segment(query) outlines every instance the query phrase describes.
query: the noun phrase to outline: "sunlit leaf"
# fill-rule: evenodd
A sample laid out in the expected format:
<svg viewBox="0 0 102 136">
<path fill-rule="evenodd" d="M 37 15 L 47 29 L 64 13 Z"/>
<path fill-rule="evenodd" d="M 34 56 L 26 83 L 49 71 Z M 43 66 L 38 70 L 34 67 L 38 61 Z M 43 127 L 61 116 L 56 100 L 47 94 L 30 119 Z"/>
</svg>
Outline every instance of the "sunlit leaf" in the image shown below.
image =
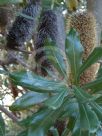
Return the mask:
<svg viewBox="0 0 102 136">
<path fill-rule="evenodd" d="M 47 94 L 32 92 L 28 92 L 21 97 L 16 100 L 12 105 L 11 107 L 10 105 L 10 110 L 14 110 L 12 111 L 16 110 L 14 111 L 23 110 L 32 106 L 34 106 L 34 104 L 38 104 L 42 102 L 48 98 L 48 95 Z"/>
<path fill-rule="evenodd" d="M 62 89 L 64 85 L 65 87 L 65 84 L 63 82 L 59 81 L 50 80 L 46 78 L 36 75 L 32 72 L 23 71 L 21 72 L 16 72 L 12 73 L 9 75 L 12 80 L 13 83 L 17 85 L 19 85 L 28 89 L 32 91 L 43 93 L 47 93 L 54 92 L 56 93 L 60 91 L 59 90 L 61 91 L 61 87 Z"/>
</svg>

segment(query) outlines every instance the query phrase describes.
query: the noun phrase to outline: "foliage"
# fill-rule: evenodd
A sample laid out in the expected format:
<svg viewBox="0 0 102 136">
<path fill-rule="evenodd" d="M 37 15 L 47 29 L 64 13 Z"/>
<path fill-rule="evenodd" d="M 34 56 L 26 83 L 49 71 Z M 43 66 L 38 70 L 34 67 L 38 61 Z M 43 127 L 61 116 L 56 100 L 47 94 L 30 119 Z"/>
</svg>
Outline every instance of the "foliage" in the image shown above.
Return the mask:
<svg viewBox="0 0 102 136">
<path fill-rule="evenodd" d="M 64 120 L 69 118 L 73 118 L 74 124 L 74 125 L 70 127 L 69 121 L 68 123 L 69 127 L 67 128 L 69 129 L 68 134 L 71 130 L 72 136 L 81 135 L 79 136 L 85 135 L 89 136 L 97 132 L 101 125 L 102 115 L 102 111 L 101 102 L 99 105 L 98 100 L 98 99 L 102 97 L 100 93 L 102 81 L 101 78 L 98 78 L 94 81 L 85 85 L 80 88 L 79 85 L 79 76 L 83 71 L 94 63 L 99 59 L 101 58 L 102 51 L 101 47 L 97 47 L 91 54 L 88 59 L 82 65 L 81 56 L 83 50 L 76 32 L 74 31 L 76 30 L 71 30 L 66 39 L 66 57 L 68 61 L 66 63 L 72 62 L 70 63 L 70 64 L 73 75 L 73 80 L 78 82 L 73 82 L 73 86 L 71 88 L 68 86 L 67 71 L 62 71 L 66 75 L 65 79 L 61 80 L 54 80 L 48 79 L 44 77 L 41 77 L 29 71 L 15 72 L 9 74 L 9 76 L 12 80 L 15 85 L 19 85 L 28 89 L 34 92 L 37 92 L 37 94 L 33 96 L 32 94 L 31 99 L 29 99 L 30 95 L 29 96 L 30 92 L 25 94 L 20 98 L 14 102 L 10 108 L 11 110 L 15 111 L 24 109 L 26 103 L 26 109 L 29 105 L 31 108 L 32 104 L 37 104 L 34 101 L 35 98 L 38 97 L 38 103 L 41 103 L 41 99 L 39 99 L 39 98 L 41 94 L 39 93 L 46 94 L 50 93 L 53 95 L 50 97 L 46 98 L 46 100 L 42 98 L 42 103 L 43 105 L 41 109 L 40 109 L 30 117 L 28 117 L 20 122 L 19 122 L 21 126 L 25 126 L 28 133 L 27 134 L 28 136 L 32 135 L 45 136 L 49 129 L 54 125 L 55 121 L 56 120 L 60 119 Z M 86 92 L 86 88 L 90 88 L 91 89 L 90 93 Z M 95 93 L 96 94 L 92 93 L 94 87 L 94 89 L 96 89 Z M 100 88 L 99 85 L 98 80 L 99 82 L 100 80 Z M 81 64 L 76 67 L 77 65 L 75 64 Z M 70 50 L 71 52 L 70 56 L 69 57 Z M 59 65 L 60 67 L 60 63 L 58 60 Z M 75 71 L 77 70 L 76 74 L 75 75 Z M 25 100 L 25 95 L 26 95 L 26 99 Z M 55 51 L 53 48 L 53 52 Z M 56 55 L 56 59 L 57 61 L 57 57 Z M 73 40 L 73 45 L 72 43 Z M 96 84 L 96 88 L 95 87 Z"/>
<path fill-rule="evenodd" d="M 30 115 L 27 114 L 27 117 L 17 122 L 17 124 L 24 130 L 16 136 L 46 136 L 50 132 L 55 136 L 69 136 L 67 135 L 76 136 L 102 136 L 101 122 L 102 123 L 102 76 L 101 68 L 99 69 L 97 77 L 95 80 L 80 87 L 80 78 L 81 74 L 93 64 L 100 60 L 102 56 L 102 47 L 96 47 L 91 53 L 85 62 L 82 61 L 82 55 L 84 51 L 83 46 L 81 45 L 78 33 L 72 28 L 67 35 L 66 33 L 65 52 L 56 47 L 56 43 L 55 43 L 49 39 L 46 40 L 44 44 L 45 46 L 45 51 L 48 59 L 54 67 L 54 71 L 44 68 L 48 72 L 48 76 L 46 77 L 39 75 L 31 69 L 21 67 L 15 68 L 15 65 L 8 67 L 9 71 L 5 68 L 4 70 L 0 70 L 0 74 L 1 74 L 7 77 L 7 79 L 5 82 L 5 86 L 9 87 L 9 83 L 13 89 L 21 87 L 22 88 L 21 93 L 23 89 L 24 91 L 21 96 L 17 97 L 13 104 L 9 108 L 12 112 L 16 113 L 20 113 L 26 110 L 27 112 L 32 111 Z M 57 0 L 53 1 L 43 0 L 43 9 L 48 8 L 54 8 L 54 11 L 57 7 L 64 9 L 66 8 L 65 3 L 60 4 L 64 0 Z M 58 130 L 55 126 L 57 120 L 64 121 L 66 124 L 62 134 L 59 134 Z M 0 136 L 5 136 L 5 124 L 1 115 L 0 117 Z M 0 1 L 0 4 L 5 4 L 5 2 L 11 2 L 12 1 Z M 29 59 L 28 55 L 24 55 L 25 59 Z M 71 79 L 68 78 L 71 73 Z M 26 50 L 29 51 L 29 48 Z M 19 3 L 20 1 L 16 1 Z"/>
</svg>

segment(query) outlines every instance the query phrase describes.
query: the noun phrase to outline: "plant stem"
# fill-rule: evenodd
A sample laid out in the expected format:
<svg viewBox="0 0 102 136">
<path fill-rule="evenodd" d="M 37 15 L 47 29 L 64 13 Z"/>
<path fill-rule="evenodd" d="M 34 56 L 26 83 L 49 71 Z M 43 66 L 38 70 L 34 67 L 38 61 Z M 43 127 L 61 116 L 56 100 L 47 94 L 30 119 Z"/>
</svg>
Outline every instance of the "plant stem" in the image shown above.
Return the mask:
<svg viewBox="0 0 102 136">
<path fill-rule="evenodd" d="M 13 114 L 6 109 L 1 105 L 0 106 L 0 111 L 2 111 L 4 113 L 16 123 L 18 123 L 18 118 Z"/>
</svg>

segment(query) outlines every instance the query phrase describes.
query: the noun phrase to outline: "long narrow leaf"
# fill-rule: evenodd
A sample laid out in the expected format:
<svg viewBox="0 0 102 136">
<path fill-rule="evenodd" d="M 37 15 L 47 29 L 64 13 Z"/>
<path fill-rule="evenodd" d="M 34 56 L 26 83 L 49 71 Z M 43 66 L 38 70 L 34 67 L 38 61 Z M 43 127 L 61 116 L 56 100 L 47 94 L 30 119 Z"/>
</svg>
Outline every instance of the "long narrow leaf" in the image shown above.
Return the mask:
<svg viewBox="0 0 102 136">
<path fill-rule="evenodd" d="M 93 92 L 94 90 L 98 91 L 102 90 L 102 77 L 101 77 L 99 78 L 98 78 L 95 80 L 84 85 L 83 88 L 88 89 L 92 89 Z"/>
<path fill-rule="evenodd" d="M 71 73 L 73 77 L 74 83 L 77 83 L 77 74 L 79 73 L 79 69 L 82 64 L 82 58 L 83 48 L 80 42 L 78 35 L 74 29 L 72 29 L 67 37 L 66 42 L 66 48 L 65 49 L 68 62 L 70 65 L 71 69 Z"/>
<path fill-rule="evenodd" d="M 87 103 L 86 105 L 84 105 L 87 115 L 89 122 L 90 128 L 89 132 L 90 130 L 90 133 L 94 133 L 97 132 L 98 129 L 100 125 L 100 123 L 96 114 L 90 107 Z"/>
<path fill-rule="evenodd" d="M 10 110 L 17 111 L 26 109 L 32 106 L 34 106 L 34 104 L 38 104 L 42 102 L 48 98 L 48 95 L 47 94 L 32 92 L 28 92 L 21 97 L 16 100 L 12 105 L 11 107 L 10 105 Z"/>
<path fill-rule="evenodd" d="M 10 75 L 9 75 L 12 80 L 14 84 L 19 85 L 28 89 L 32 91 L 43 93 L 48 93 L 52 92 L 56 93 L 60 91 L 59 90 L 61 91 L 61 87 L 62 89 L 64 85 L 65 87 L 65 84 L 63 82 L 59 81 L 50 80 L 40 76 L 36 75 L 32 72 L 22 71 L 23 72 L 18 72 L 10 73 Z"/>
<path fill-rule="evenodd" d="M 61 115 L 62 109 L 63 108 L 56 110 L 47 109 L 43 110 L 42 110 L 36 114 L 35 115 L 32 120 L 30 124 L 29 131 L 28 132 L 28 136 L 45 136 L 50 128 L 50 127 L 54 125 L 54 123 L 59 116 Z"/>
<path fill-rule="evenodd" d="M 96 47 L 93 51 L 89 56 L 87 59 L 80 68 L 79 72 L 80 70 L 79 75 L 83 72 L 89 67 L 93 64 L 97 62 L 102 56 L 102 47 Z"/>
<path fill-rule="evenodd" d="M 57 47 L 56 47 L 55 43 L 47 41 L 45 43 L 46 47 L 45 48 L 47 57 L 49 60 L 53 65 L 59 72 L 59 74 L 60 74 L 65 77 L 66 75 L 66 66 L 64 60 L 64 58 L 65 54 Z"/>
<path fill-rule="evenodd" d="M 62 92 L 61 92 L 54 96 L 50 98 L 44 102 L 45 104 L 46 105 L 51 108 L 54 109 L 56 109 L 60 107 L 63 102 L 63 101 L 65 97 L 66 95 L 67 97 L 68 91 L 68 90 L 63 89 Z"/>
</svg>

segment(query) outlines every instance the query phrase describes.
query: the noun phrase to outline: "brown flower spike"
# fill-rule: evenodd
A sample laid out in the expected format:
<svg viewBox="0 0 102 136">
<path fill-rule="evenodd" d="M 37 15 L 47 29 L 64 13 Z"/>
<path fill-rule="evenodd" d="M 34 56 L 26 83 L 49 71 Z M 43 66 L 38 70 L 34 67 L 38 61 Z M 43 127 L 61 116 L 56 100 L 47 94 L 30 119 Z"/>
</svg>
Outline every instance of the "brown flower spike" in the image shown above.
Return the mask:
<svg viewBox="0 0 102 136">
<path fill-rule="evenodd" d="M 83 12 L 79 13 L 76 13 L 72 15 L 72 16 L 68 18 L 67 22 L 67 26 L 66 27 L 69 32 L 69 28 L 75 28 L 78 32 L 80 36 L 80 40 L 82 45 L 83 45 L 84 49 L 83 58 L 83 62 L 87 59 L 90 54 L 97 45 L 96 28 L 96 21 L 93 14 L 88 12 Z M 99 67 L 99 65 L 97 64 L 95 64 L 90 67 L 81 75 L 80 80 L 80 85 L 86 84 L 87 83 L 95 79 L 97 71 L 98 71 Z"/>
</svg>

